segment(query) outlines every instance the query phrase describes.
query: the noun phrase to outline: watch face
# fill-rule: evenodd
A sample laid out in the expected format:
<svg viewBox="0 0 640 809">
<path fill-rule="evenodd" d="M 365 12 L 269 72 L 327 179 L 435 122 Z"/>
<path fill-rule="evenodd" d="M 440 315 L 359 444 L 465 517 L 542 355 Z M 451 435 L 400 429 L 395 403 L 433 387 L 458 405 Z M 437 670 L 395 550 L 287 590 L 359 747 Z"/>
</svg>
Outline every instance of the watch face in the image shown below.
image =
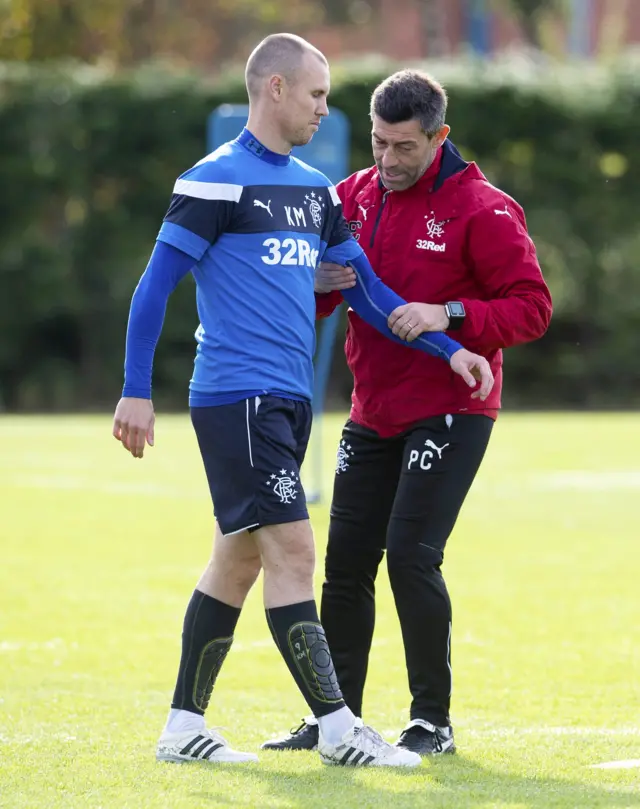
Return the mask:
<svg viewBox="0 0 640 809">
<path fill-rule="evenodd" d="M 447 305 L 449 306 L 449 310 L 452 316 L 457 317 L 461 317 L 465 315 L 464 306 L 459 302 L 451 302 Z"/>
</svg>

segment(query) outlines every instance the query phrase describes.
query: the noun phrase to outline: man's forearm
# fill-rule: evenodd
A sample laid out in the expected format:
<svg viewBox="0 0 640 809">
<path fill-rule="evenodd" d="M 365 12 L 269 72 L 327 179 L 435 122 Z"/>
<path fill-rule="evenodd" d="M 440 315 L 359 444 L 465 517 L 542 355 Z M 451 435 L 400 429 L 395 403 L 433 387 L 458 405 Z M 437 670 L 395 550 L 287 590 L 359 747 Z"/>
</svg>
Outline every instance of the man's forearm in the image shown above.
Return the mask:
<svg viewBox="0 0 640 809">
<path fill-rule="evenodd" d="M 388 318 L 393 310 L 407 302 L 388 287 L 376 276 L 366 256 L 363 254 L 355 260 L 348 262 L 356 274 L 357 282 L 355 287 L 343 290 L 341 294 L 358 315 L 388 338 L 400 344 L 417 349 L 449 361 L 454 353 L 462 348 L 462 345 L 441 332 L 431 332 L 422 334 L 415 340 L 409 343 L 393 334 L 387 325 Z"/>
<path fill-rule="evenodd" d="M 125 378 L 122 395 L 126 397 L 151 398 L 151 385 L 153 360 L 156 346 L 161 333 L 168 299 L 177 284 L 189 271 L 194 263 L 194 259 L 176 248 L 161 242 L 157 242 L 146 269 L 139 282 L 132 298 L 126 337 Z"/>
</svg>

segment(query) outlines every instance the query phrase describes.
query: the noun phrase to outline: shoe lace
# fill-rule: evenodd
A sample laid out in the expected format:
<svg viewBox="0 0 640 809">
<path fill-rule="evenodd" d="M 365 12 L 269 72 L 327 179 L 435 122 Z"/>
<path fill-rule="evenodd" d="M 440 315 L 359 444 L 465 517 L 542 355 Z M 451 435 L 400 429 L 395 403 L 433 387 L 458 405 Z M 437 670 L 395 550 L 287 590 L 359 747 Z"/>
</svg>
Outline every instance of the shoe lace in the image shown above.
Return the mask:
<svg viewBox="0 0 640 809">
<path fill-rule="evenodd" d="M 442 752 L 443 748 L 441 736 L 437 729 L 430 730 L 420 725 L 415 725 L 403 731 L 401 738 L 407 741 L 414 739 L 418 740 L 424 737 L 425 734 L 433 740 L 433 748 L 436 753 Z"/>
<path fill-rule="evenodd" d="M 218 726 L 214 726 L 206 729 L 209 734 L 225 745 L 227 745 L 227 741 L 220 731 L 226 728 Z"/>
<path fill-rule="evenodd" d="M 363 751 L 367 753 L 373 753 L 385 750 L 391 747 L 375 729 L 364 724 L 363 726 L 354 730 L 354 740 Z"/>
<path fill-rule="evenodd" d="M 291 728 L 290 731 L 290 736 L 294 736 L 300 733 L 307 727 L 307 723 L 303 719 L 301 723 L 298 727 Z"/>
</svg>

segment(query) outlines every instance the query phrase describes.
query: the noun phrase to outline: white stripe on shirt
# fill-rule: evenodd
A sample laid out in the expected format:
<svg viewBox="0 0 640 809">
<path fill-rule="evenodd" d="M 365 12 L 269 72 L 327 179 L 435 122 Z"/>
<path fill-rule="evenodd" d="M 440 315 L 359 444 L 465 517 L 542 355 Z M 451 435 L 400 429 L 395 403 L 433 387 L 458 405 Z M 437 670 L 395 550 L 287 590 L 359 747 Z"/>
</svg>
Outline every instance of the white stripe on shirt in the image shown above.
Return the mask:
<svg viewBox="0 0 640 809">
<path fill-rule="evenodd" d="M 336 188 L 332 185 L 328 187 L 328 188 L 330 195 L 335 206 L 340 205 L 341 201 L 338 194 Z"/>
<path fill-rule="evenodd" d="M 172 193 L 207 200 L 219 200 L 239 202 L 244 186 L 234 184 L 220 183 L 211 183 L 191 180 L 177 179 Z"/>
</svg>

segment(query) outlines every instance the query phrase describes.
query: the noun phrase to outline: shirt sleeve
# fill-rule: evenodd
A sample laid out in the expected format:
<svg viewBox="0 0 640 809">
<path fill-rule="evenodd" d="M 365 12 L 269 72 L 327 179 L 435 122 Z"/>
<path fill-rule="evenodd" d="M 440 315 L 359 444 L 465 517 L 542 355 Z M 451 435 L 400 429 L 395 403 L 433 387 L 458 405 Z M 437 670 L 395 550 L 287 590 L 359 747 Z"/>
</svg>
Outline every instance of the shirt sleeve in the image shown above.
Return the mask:
<svg viewBox="0 0 640 809">
<path fill-rule="evenodd" d="M 344 265 L 350 260 L 357 258 L 363 252 L 352 234 L 344 217 L 342 203 L 334 186 L 329 186 L 329 213 L 324 227 L 323 240 L 325 247 L 320 259 L 326 261 Z"/>
<path fill-rule="evenodd" d="M 424 333 L 410 343 L 396 336 L 387 325 L 388 317 L 396 308 L 407 303 L 405 300 L 384 284 L 374 272 L 368 259 L 357 243 L 353 240 L 361 254 L 355 259 L 350 259 L 346 262 L 353 268 L 357 279 L 355 287 L 340 292 L 344 298 L 360 317 L 384 335 L 395 342 L 408 347 L 417 349 L 434 356 L 440 357 L 448 361 L 463 346 L 442 332 L 430 332 Z"/>
<path fill-rule="evenodd" d="M 243 190 L 241 185 L 222 181 L 223 175 L 214 161 L 195 166 L 176 181 L 169 208 L 158 235 L 158 240 L 174 247 L 198 261 L 223 232 L 227 229 Z"/>
<path fill-rule="evenodd" d="M 162 241 L 157 241 L 147 266 L 134 292 L 131 304 L 126 339 L 125 376 L 122 396 L 151 399 L 152 368 L 155 350 L 162 328 L 168 299 L 180 280 L 188 273 L 195 263 L 192 256 Z"/>
<path fill-rule="evenodd" d="M 463 346 L 441 332 L 426 333 L 410 343 L 396 336 L 387 325 L 388 318 L 393 310 L 407 302 L 385 285 L 375 273 L 363 250 L 350 232 L 342 211 L 342 204 L 335 187 L 329 186 L 329 193 L 331 204 L 325 232 L 326 247 L 320 259 L 345 266 L 350 264 L 356 273 L 356 286 L 350 289 L 340 291 L 342 296 L 362 319 L 392 341 L 447 360 Z M 331 299 L 332 310 L 335 299 Z M 320 316 L 329 314 L 321 311 Z"/>
</svg>

